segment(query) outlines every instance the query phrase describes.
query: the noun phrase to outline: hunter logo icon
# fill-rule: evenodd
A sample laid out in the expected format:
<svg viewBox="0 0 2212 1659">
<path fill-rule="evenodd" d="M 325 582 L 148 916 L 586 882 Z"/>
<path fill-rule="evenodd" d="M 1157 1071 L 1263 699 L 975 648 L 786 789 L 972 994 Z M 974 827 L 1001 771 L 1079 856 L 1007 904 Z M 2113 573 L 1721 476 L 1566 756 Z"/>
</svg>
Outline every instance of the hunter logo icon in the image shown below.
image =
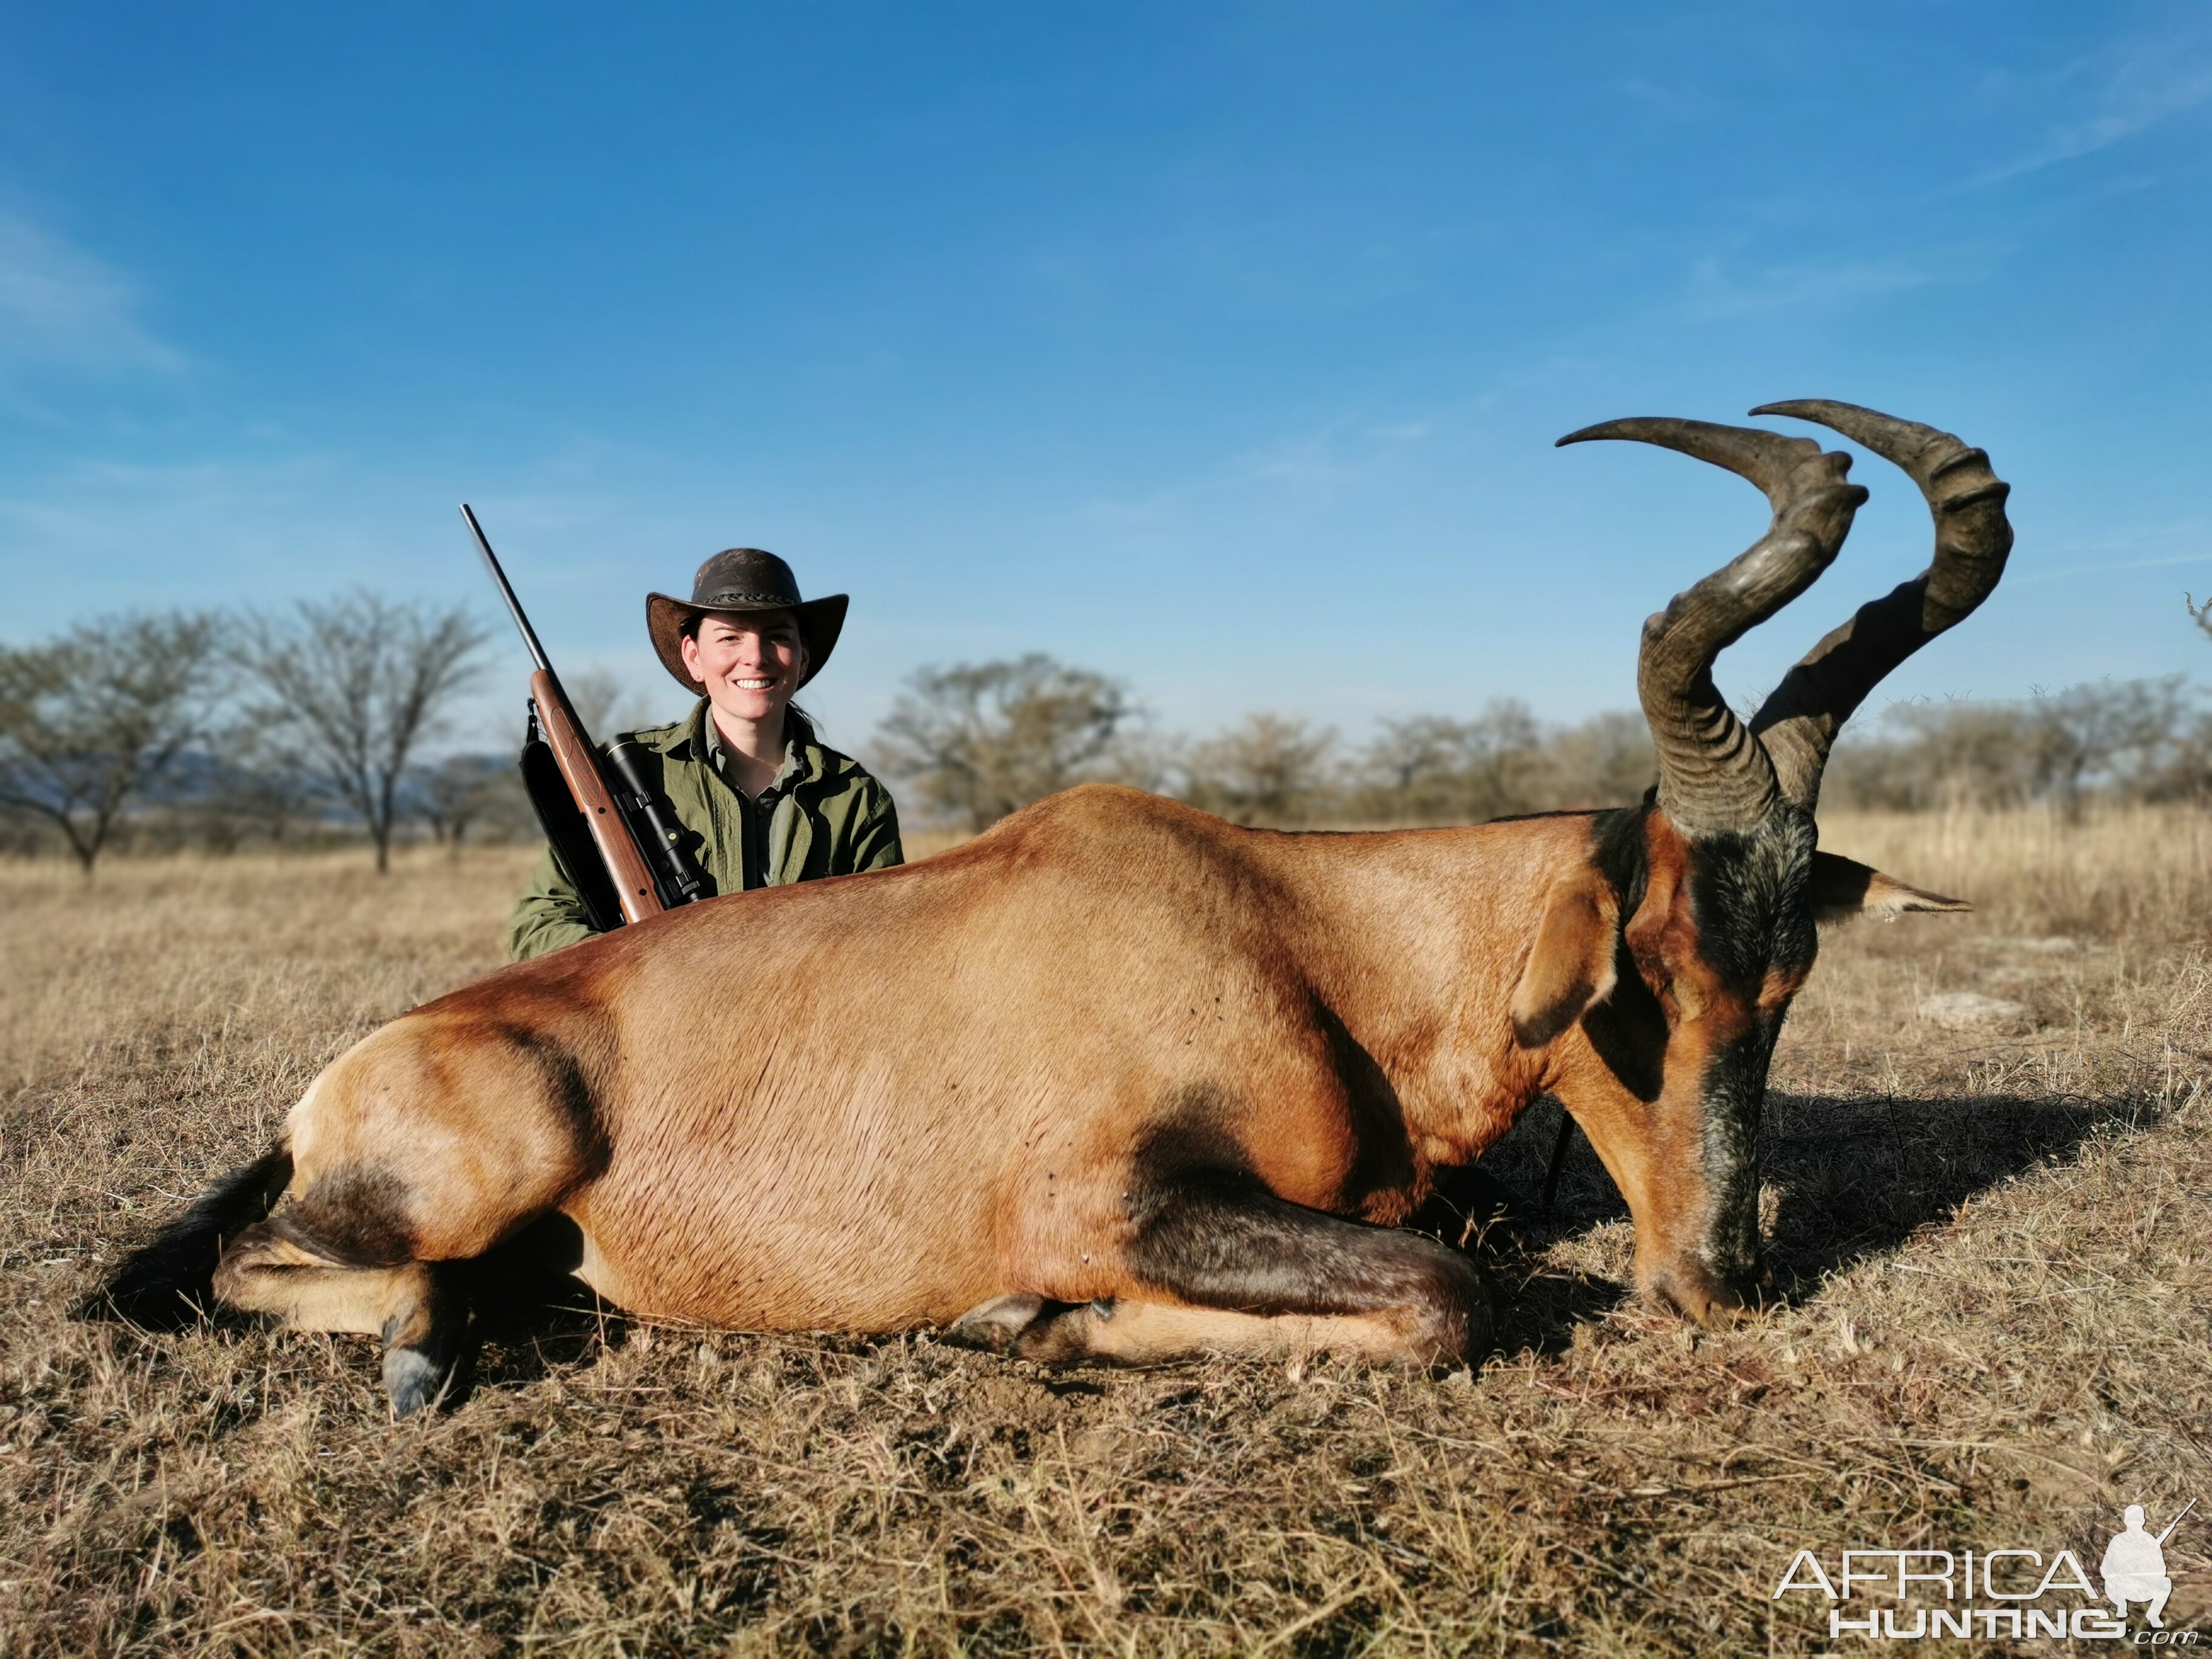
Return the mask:
<svg viewBox="0 0 2212 1659">
<path fill-rule="evenodd" d="M 2100 1563 L 2102 1595 L 2081 1558 L 2072 1550 L 1979 1544 L 1966 1548 L 1846 1548 L 1832 1577 L 1814 1549 L 1798 1550 L 1771 1595 L 1775 1601 L 1797 1591 L 1825 1598 L 1830 1638 L 1857 1635 L 1872 1642 L 1921 1640 L 1943 1637 L 2130 1642 L 2139 1647 L 2196 1647 L 2203 1632 L 2167 1630 L 2164 1614 L 2173 1588 L 2162 1547 L 2197 1503 L 2192 1498 L 2155 1536 L 2146 1529 L 2144 1507 L 2132 1504 L 2124 1510 L 2124 1530 L 2111 1538 Z M 2145 1626 L 2130 1636 L 2130 1604 L 2144 1604 Z"/>
<path fill-rule="evenodd" d="M 2111 1601 L 2119 1620 L 2126 1620 L 2130 1602 L 2147 1602 L 2146 1619 L 2152 1628 L 2164 1628 L 2162 1613 L 2173 1584 L 2166 1571 L 2162 1547 L 2197 1501 L 2192 1498 L 2160 1534 L 2154 1537 L 2145 1531 L 2145 1511 L 2140 1504 L 2130 1504 L 2124 1512 L 2124 1530 L 2111 1539 L 2100 1568 L 2106 1599 Z"/>
</svg>

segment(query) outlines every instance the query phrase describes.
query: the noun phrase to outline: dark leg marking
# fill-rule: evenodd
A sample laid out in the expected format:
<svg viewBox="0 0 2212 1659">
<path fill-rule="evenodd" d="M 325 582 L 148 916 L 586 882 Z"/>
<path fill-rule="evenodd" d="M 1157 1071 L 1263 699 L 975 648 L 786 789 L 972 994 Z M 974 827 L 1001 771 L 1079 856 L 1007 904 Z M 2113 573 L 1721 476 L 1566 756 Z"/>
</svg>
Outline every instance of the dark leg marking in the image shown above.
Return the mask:
<svg viewBox="0 0 2212 1659">
<path fill-rule="evenodd" d="M 1472 1258 L 1426 1236 L 1330 1217 L 1257 1190 L 1186 1183 L 1132 1204 L 1141 1213 L 1131 1263 L 1148 1284 L 1197 1305 L 1263 1315 L 1401 1315 L 1413 1346 L 1438 1364 L 1472 1361 L 1488 1349 L 1492 1330 L 1491 1300 L 1481 1271 Z"/>
<path fill-rule="evenodd" d="M 271 1217 L 268 1225 L 282 1238 L 332 1261 L 349 1267 L 389 1267 L 413 1259 L 413 1236 L 406 1218 L 406 1188 L 388 1172 L 348 1169 L 318 1176 L 304 1193 Z"/>
<path fill-rule="evenodd" d="M 395 1418 L 404 1418 L 450 1395 L 467 1345 L 470 1305 L 468 1273 L 464 1263 L 414 1261 L 412 1234 L 405 1218 L 407 1189 L 397 1178 L 381 1171 L 343 1170 L 318 1178 L 301 1197 L 273 1216 L 266 1225 L 272 1233 L 297 1248 L 347 1268 L 389 1270 L 380 1337 L 384 1346 L 382 1376 Z"/>
<path fill-rule="evenodd" d="M 1140 1280 L 1195 1305 L 1266 1316 L 1394 1315 L 1406 1322 L 1410 1345 L 1437 1364 L 1473 1360 L 1488 1349 L 1492 1334 L 1491 1297 L 1480 1269 L 1471 1258 L 1428 1237 L 1325 1214 L 1282 1200 L 1261 1184 L 1224 1118 L 1220 1097 L 1193 1091 L 1148 1134 L 1137 1154 L 1127 1214 L 1133 1228 L 1127 1261 Z"/>
</svg>

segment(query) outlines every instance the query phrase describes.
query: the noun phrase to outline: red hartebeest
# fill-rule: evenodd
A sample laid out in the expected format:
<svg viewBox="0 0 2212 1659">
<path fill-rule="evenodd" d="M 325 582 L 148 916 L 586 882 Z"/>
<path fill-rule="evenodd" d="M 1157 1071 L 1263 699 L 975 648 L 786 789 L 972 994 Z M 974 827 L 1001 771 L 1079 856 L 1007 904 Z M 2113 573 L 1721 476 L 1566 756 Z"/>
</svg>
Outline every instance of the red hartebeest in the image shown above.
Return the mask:
<svg viewBox="0 0 2212 1659">
<path fill-rule="evenodd" d="M 1642 1288 L 1705 1321 L 1757 1293 L 1757 1127 L 1775 1037 L 1814 959 L 1818 916 L 1962 908 L 1814 848 L 1818 782 L 1836 730 L 1885 672 L 1975 607 L 1998 580 L 2012 536 L 1986 456 L 1946 434 L 1845 404 L 1808 401 L 1756 410 L 1826 422 L 1899 465 L 1922 485 L 1936 521 L 1933 564 L 1815 646 L 1746 727 L 1713 687 L 1715 654 L 1804 590 L 1836 556 L 1865 491 L 1846 481 L 1849 457 L 1768 431 L 1648 418 L 1572 434 L 1656 442 L 1732 469 L 1763 488 L 1775 512 L 1767 534 L 1644 626 L 1638 684 L 1659 753 L 1659 783 L 1644 806 L 1425 831 L 1298 835 L 1248 830 L 1132 790 L 1089 786 L 1039 803 L 963 847 L 913 867 L 715 899 L 497 973 L 391 1022 L 330 1065 L 293 1110 L 281 1146 L 215 1189 L 117 1273 L 109 1299 L 142 1319 L 176 1311 L 196 1290 L 311 1328 L 380 1335 L 394 1410 L 414 1411 L 447 1385 L 466 1328 L 465 1264 L 521 1234 L 565 1233 L 579 1276 L 635 1313 L 738 1328 L 884 1331 L 928 1325 L 1028 1357 L 1129 1361 L 1315 1346 L 1419 1364 L 1460 1360 L 1487 1346 L 1489 1308 L 1473 1261 L 1400 1223 L 1424 1200 L 1437 1169 L 1471 1163 L 1540 1092 L 1556 1094 L 1587 1134 L 1631 1206 Z"/>
</svg>

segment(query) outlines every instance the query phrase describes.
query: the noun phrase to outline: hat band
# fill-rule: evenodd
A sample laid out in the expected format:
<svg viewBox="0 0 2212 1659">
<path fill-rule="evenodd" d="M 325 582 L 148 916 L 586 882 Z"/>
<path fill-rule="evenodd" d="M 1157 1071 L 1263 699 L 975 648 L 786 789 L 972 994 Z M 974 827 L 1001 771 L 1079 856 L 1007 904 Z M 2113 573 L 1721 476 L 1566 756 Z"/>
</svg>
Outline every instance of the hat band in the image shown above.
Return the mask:
<svg viewBox="0 0 2212 1659">
<path fill-rule="evenodd" d="M 726 590 L 705 598 L 695 598 L 692 603 L 696 608 L 712 609 L 736 605 L 753 605 L 795 606 L 801 603 L 797 594 L 758 593 Z"/>
</svg>

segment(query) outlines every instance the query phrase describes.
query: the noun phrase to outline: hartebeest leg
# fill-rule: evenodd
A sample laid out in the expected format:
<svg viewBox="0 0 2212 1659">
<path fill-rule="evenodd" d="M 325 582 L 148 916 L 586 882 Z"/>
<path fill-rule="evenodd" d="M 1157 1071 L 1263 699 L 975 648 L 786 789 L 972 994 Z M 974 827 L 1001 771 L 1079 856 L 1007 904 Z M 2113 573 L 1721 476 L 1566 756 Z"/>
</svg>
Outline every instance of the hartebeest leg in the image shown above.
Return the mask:
<svg viewBox="0 0 2212 1659">
<path fill-rule="evenodd" d="M 951 1340 L 1046 1363 L 1095 1363 L 1141 1366 L 1210 1355 L 1257 1358 L 1285 1358 L 1326 1352 L 1388 1364 L 1434 1364 L 1449 1357 L 1410 1351 L 1402 1323 L 1385 1316 L 1261 1315 L 1124 1297 L 1071 1305 L 1030 1295 L 997 1297 L 965 1315 L 946 1333 Z"/>
<path fill-rule="evenodd" d="M 388 1267 L 352 1267 L 327 1259 L 280 1235 L 264 1224 L 248 1229 L 228 1245 L 215 1272 L 215 1289 L 222 1300 L 235 1307 L 273 1315 L 298 1328 L 378 1336 L 384 1345 L 382 1377 L 396 1417 L 404 1418 L 441 1398 L 453 1381 L 466 1337 L 468 1304 L 453 1264 L 413 1261 Z"/>
<path fill-rule="evenodd" d="M 1243 1186 L 1191 1184 L 1164 1191 L 1140 1206 L 1127 1261 L 1133 1282 L 1125 1294 L 1074 1305 L 1032 1296 L 1000 1297 L 971 1311 L 951 1328 L 953 1339 L 1045 1361 L 1095 1360 L 1141 1365 L 1211 1352 L 1269 1357 L 1322 1350 L 1415 1366 L 1465 1364 L 1488 1351 L 1492 1339 L 1491 1297 L 1474 1260 L 1425 1236 L 1346 1221 Z"/>
</svg>

